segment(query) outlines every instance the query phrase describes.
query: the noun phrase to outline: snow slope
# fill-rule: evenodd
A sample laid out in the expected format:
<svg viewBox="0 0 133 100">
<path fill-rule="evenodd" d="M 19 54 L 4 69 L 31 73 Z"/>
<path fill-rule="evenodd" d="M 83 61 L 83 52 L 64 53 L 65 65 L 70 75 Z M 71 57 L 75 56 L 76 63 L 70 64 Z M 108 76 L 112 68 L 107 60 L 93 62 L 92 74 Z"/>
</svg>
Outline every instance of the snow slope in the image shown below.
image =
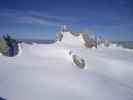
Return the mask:
<svg viewBox="0 0 133 100">
<path fill-rule="evenodd" d="M 82 43 L 81 37 L 75 37 L 68 33 L 63 33 L 64 37 L 63 36 L 63 41 L 52 44 L 35 44 L 31 45 L 23 43 L 20 45 L 21 49 L 20 54 L 15 57 L 9 58 L 11 57 L 5 57 L 0 54 L 0 97 L 6 98 L 8 100 L 133 100 L 133 51 L 112 45 L 108 48 L 101 45 L 96 50 L 95 48 L 89 49 L 85 48 Z M 78 55 L 85 59 L 87 69 L 85 70 L 80 69 L 72 63 L 72 60 L 68 53 L 72 51 L 73 53 Z"/>
</svg>

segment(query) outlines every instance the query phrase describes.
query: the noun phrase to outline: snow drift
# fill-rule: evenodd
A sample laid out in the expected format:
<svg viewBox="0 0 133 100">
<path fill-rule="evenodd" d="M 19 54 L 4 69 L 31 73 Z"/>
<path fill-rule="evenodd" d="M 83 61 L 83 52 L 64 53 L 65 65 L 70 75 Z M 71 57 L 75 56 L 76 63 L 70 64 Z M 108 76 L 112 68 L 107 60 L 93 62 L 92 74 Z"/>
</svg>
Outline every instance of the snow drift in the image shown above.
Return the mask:
<svg viewBox="0 0 133 100">
<path fill-rule="evenodd" d="M 0 56 L 0 97 L 5 98 L 8 100 L 133 100 L 133 61 L 132 63 L 133 57 L 133 51 L 112 45 L 110 47 L 106 47 L 101 45 L 99 45 L 97 49 L 95 48 L 88 49 L 83 46 L 83 41 L 81 37 L 75 37 L 68 33 L 70 32 L 64 32 L 62 41 L 51 44 L 35 44 L 35 43 L 31 45 L 23 43 L 20 45 L 21 51 L 16 57 L 10 58 L 11 57 Z M 87 67 L 86 71 L 79 68 L 72 62 L 72 58 L 69 54 L 70 50 L 73 54 L 77 55 L 85 60 L 85 66 Z"/>
</svg>

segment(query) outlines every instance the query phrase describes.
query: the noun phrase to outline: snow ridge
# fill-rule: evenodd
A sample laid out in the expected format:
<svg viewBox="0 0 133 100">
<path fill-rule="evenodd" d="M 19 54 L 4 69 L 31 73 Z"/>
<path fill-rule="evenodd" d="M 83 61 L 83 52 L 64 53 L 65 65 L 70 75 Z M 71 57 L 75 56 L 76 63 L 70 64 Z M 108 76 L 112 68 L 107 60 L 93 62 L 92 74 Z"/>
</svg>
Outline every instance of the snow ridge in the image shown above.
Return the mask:
<svg viewBox="0 0 133 100">
<path fill-rule="evenodd" d="M 45 100 L 43 99 L 50 100 L 107 100 L 132 100 L 133 98 L 133 69 L 132 64 L 133 66 L 133 51 L 125 49 L 112 44 L 108 47 L 100 45 L 96 48 L 87 48 L 83 46 L 84 42 L 81 36 L 74 37 L 70 32 L 63 32 L 63 37 L 62 41 L 58 41 L 52 44 L 33 44 L 31 45 L 23 43 L 19 44 L 19 55 L 13 58 L 9 57 L 0 56 L 0 97 L 6 98 L 8 100 Z M 77 66 L 82 58 L 85 62 L 85 66 L 86 70 L 81 69 Z M 78 59 L 73 60 L 73 55 L 76 55 Z M 77 63 L 75 65 L 74 61 Z"/>
</svg>

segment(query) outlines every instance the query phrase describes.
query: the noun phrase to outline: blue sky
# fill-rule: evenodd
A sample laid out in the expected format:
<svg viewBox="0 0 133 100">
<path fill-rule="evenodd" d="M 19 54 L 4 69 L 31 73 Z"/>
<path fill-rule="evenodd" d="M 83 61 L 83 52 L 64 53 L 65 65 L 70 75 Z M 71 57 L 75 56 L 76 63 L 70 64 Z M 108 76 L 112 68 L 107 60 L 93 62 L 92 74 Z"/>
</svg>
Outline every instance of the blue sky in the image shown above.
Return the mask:
<svg viewBox="0 0 133 100">
<path fill-rule="evenodd" d="M 56 33 L 60 30 L 60 26 L 64 24 L 70 26 L 73 31 L 84 32 L 89 32 L 109 39 L 118 40 L 133 40 L 133 1 L 131 0 L 0 0 L 0 34 L 11 34 L 13 37 L 18 38 L 26 38 L 45 39 L 49 39 L 54 38 Z"/>
</svg>

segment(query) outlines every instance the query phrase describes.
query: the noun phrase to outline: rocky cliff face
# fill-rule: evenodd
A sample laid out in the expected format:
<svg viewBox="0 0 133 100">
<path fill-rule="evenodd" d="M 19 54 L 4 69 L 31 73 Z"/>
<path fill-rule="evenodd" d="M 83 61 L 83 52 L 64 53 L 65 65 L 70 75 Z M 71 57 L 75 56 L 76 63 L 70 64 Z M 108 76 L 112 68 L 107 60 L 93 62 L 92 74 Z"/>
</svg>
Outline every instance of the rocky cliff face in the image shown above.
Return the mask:
<svg viewBox="0 0 133 100">
<path fill-rule="evenodd" d="M 90 36 L 86 33 L 77 33 L 66 31 L 68 32 L 61 32 L 57 34 L 57 39 L 55 40 L 62 42 L 63 42 L 71 44 L 81 45 L 87 48 L 97 47 L 97 41 L 89 37 Z"/>
<path fill-rule="evenodd" d="M 8 57 L 16 56 L 18 54 L 19 50 L 18 47 L 19 49 L 18 44 L 18 43 L 14 38 L 13 40 L 10 36 L 6 35 L 8 36 L 4 36 L 0 38 L 0 53 L 1 53 L 5 56 L 10 56 Z"/>
<path fill-rule="evenodd" d="M 110 45 L 110 41 L 107 40 L 100 37 L 92 36 L 89 34 L 81 32 L 80 33 L 72 32 L 65 26 L 64 26 L 61 31 L 61 32 L 58 33 L 57 36 L 56 40 L 62 42 L 68 43 L 72 45 L 72 44 L 81 45 L 87 48 L 92 48 L 93 47 L 97 48 L 98 46 L 99 45 L 104 44 L 104 46 L 108 47 Z"/>
<path fill-rule="evenodd" d="M 2 37 L 0 37 L 0 53 L 5 54 L 7 51 L 8 53 L 9 47 L 7 45 L 6 40 Z"/>
<path fill-rule="evenodd" d="M 84 46 L 88 48 L 96 47 L 97 49 L 97 41 L 89 36 L 87 33 L 79 33 L 82 35 L 83 39 L 85 42 L 84 41 Z"/>
</svg>

